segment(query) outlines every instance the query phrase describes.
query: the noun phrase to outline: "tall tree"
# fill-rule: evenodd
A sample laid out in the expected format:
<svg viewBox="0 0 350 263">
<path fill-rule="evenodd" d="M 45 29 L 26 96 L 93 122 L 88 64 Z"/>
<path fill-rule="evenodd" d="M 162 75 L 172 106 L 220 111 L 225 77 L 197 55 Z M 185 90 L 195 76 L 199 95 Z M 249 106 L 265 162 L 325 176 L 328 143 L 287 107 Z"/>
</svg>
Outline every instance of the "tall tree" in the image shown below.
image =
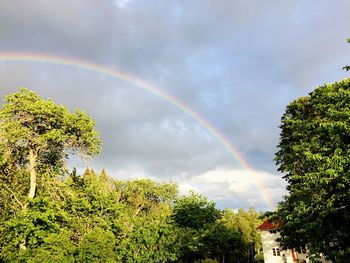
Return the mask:
<svg viewBox="0 0 350 263">
<path fill-rule="evenodd" d="M 156 183 L 147 179 L 133 180 L 135 181 L 119 182 L 116 186 L 116 192 L 119 193 L 119 202 L 125 205 L 125 210 L 119 213 L 118 218 L 113 219 L 116 229 L 120 230 L 117 237 L 118 243 L 117 248 L 118 257 L 120 262 L 165 262 L 169 259 L 176 259 L 175 228 L 169 221 L 172 211 L 171 205 L 177 195 L 178 190 L 176 185 L 172 183 Z"/>
<path fill-rule="evenodd" d="M 35 195 L 37 184 L 37 173 L 48 168 L 56 170 L 62 168 L 64 159 L 72 152 L 77 153 L 83 157 L 87 157 L 95 155 L 99 153 L 101 148 L 101 143 L 99 136 L 94 127 L 95 123 L 87 114 L 79 110 L 72 113 L 64 106 L 56 104 L 50 100 L 45 100 L 35 93 L 22 87 L 18 92 L 6 96 L 5 102 L 0 112 L 0 147 L 2 150 L 2 163 L 10 167 L 25 167 L 30 175 L 30 181 L 28 195 L 28 199 L 33 199 Z"/>
<path fill-rule="evenodd" d="M 253 209 L 245 210 L 240 208 L 236 213 L 232 209 L 227 209 L 223 211 L 223 216 L 221 221 L 226 227 L 232 231 L 239 233 L 240 238 L 242 239 L 242 243 L 236 256 L 243 260 L 249 259 L 248 260 L 249 263 L 253 260 L 249 257 L 255 256 L 253 254 L 254 251 L 259 252 L 262 250 L 261 238 L 257 227 L 262 223 L 262 219 L 259 219 L 260 214 Z M 254 246 L 254 250 L 252 249 Z"/>
<path fill-rule="evenodd" d="M 276 154 L 276 159 L 280 171 L 286 173 L 284 177 L 288 183 L 289 194 L 280 205 L 278 214 L 285 224 L 281 232 L 281 242 L 286 247 L 299 247 L 306 244 L 313 253 L 321 253 L 332 258 L 336 262 L 347 261 L 350 255 L 350 128 L 350 78 L 343 81 L 325 85 L 317 88 L 306 97 L 299 98 L 288 105 L 286 111 L 282 117 L 281 133 L 279 150 Z"/>
<path fill-rule="evenodd" d="M 221 212 L 215 207 L 215 203 L 210 201 L 204 196 L 192 192 L 190 195 L 181 197 L 176 200 L 174 206 L 172 218 L 176 226 L 179 228 L 178 233 L 178 240 L 177 242 L 179 246 L 180 262 L 194 262 L 195 260 L 204 259 L 210 253 L 208 243 L 210 243 L 211 248 L 213 243 L 219 239 L 212 237 L 217 234 L 217 228 L 213 227 L 221 216 Z"/>
</svg>

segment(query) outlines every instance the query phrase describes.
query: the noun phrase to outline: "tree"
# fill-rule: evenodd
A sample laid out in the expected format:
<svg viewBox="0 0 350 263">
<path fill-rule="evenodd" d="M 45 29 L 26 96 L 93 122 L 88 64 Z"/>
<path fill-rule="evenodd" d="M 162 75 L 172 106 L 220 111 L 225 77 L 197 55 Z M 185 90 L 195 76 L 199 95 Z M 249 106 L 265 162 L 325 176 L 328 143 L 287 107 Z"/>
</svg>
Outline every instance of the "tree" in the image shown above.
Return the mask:
<svg viewBox="0 0 350 263">
<path fill-rule="evenodd" d="M 117 217 L 111 219 L 116 230 L 118 230 L 117 238 L 118 244 L 116 249 L 118 254 L 118 258 L 120 262 L 165 262 L 169 259 L 176 259 L 176 246 L 175 242 L 176 232 L 175 226 L 170 223 L 170 218 L 172 211 L 171 205 L 177 195 L 178 191 L 177 186 L 173 183 L 156 183 L 148 179 L 133 180 L 135 181 L 120 182 L 116 181 L 116 194 L 119 195 L 118 202 L 124 204 L 126 208 L 121 211 Z"/>
<path fill-rule="evenodd" d="M 96 226 L 92 231 L 86 234 L 79 245 L 78 252 L 78 259 L 75 261 L 82 262 L 108 262 L 110 263 L 117 262 L 115 251 L 116 243 L 116 239 L 114 235 L 111 231 L 107 231 L 102 229 Z"/>
<path fill-rule="evenodd" d="M 73 257 L 73 244 L 71 240 L 72 233 L 70 229 L 73 222 L 71 217 L 63 208 L 59 202 L 54 202 L 47 198 L 36 197 L 31 203 L 30 209 L 8 219 L 1 224 L 0 231 L 0 262 L 3 258 L 7 262 L 68 262 L 65 259 Z"/>
<path fill-rule="evenodd" d="M 83 157 L 87 157 L 95 155 L 99 153 L 101 148 L 101 142 L 99 138 L 99 134 L 94 129 L 95 122 L 85 113 L 79 110 L 72 113 L 64 106 L 55 104 L 52 100 L 45 100 L 35 93 L 22 87 L 18 92 L 6 96 L 5 103 L 0 111 L 0 148 L 2 151 L 1 163 L 9 171 L 20 168 L 26 170 L 30 175 L 30 183 L 28 193 L 28 197 L 31 201 L 35 196 L 37 185 L 37 173 L 49 169 L 57 171 L 63 167 L 63 162 L 69 153 L 77 153 Z"/>
<path fill-rule="evenodd" d="M 284 177 L 288 184 L 289 194 L 279 206 L 278 215 L 284 222 L 284 226 L 281 232 L 281 243 L 286 248 L 293 247 L 297 249 L 301 246 L 306 245 L 312 253 L 322 253 L 337 262 L 345 262 L 350 255 L 350 128 L 350 78 L 343 81 L 325 85 L 317 88 L 306 97 L 302 97 L 289 104 L 282 118 L 279 150 L 276 154 L 276 161 L 280 171 L 285 173 Z"/>
<path fill-rule="evenodd" d="M 178 239 L 177 243 L 179 246 L 180 262 L 193 262 L 199 259 L 203 259 L 211 253 L 208 250 L 208 242 L 204 239 L 211 240 L 208 236 L 212 234 L 216 234 L 213 228 L 213 226 L 221 216 L 220 211 L 215 207 L 215 203 L 207 200 L 207 198 L 201 195 L 192 192 L 190 195 L 181 197 L 176 200 L 174 206 L 172 218 L 175 224 L 178 228 Z"/>
<path fill-rule="evenodd" d="M 240 251 L 244 248 L 243 242 L 241 234 L 234 229 L 231 229 L 225 225 L 223 221 L 218 221 L 208 226 L 204 232 L 202 240 L 204 247 L 204 253 L 205 257 L 210 258 L 214 258 L 223 263 L 228 262 L 245 262 L 240 260 L 237 256 Z"/>
<path fill-rule="evenodd" d="M 178 198 L 175 202 L 173 217 L 174 222 L 180 227 L 186 228 L 201 229 L 205 225 L 214 223 L 220 216 L 220 211 L 215 207 L 215 203 L 207 200 L 207 198 L 201 195 L 192 192 L 189 196 L 185 196 Z"/>
<path fill-rule="evenodd" d="M 241 239 L 241 243 L 235 256 L 241 259 L 237 261 L 247 260 L 247 262 L 253 262 L 252 258 L 255 251 L 259 253 L 262 249 L 260 234 L 257 228 L 263 221 L 259 218 L 260 216 L 258 212 L 251 208 L 249 210 L 245 210 L 240 208 L 236 213 L 230 209 L 223 210 L 223 216 L 221 222 L 229 229 L 234 232 L 238 233 Z"/>
</svg>

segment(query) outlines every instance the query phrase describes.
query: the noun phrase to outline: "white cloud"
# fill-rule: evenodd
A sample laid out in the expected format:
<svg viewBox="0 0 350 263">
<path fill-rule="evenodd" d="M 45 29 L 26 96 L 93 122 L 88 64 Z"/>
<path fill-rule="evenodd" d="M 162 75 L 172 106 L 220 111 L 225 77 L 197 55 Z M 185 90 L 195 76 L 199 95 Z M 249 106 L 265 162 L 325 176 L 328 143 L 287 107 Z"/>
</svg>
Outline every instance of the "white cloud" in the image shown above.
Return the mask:
<svg viewBox="0 0 350 263">
<path fill-rule="evenodd" d="M 198 188 L 189 183 L 183 182 L 179 182 L 181 183 L 178 183 L 179 190 L 179 194 L 182 195 L 186 195 L 190 193 L 191 192 L 198 193 L 202 193 L 202 191 Z"/>
<path fill-rule="evenodd" d="M 116 169 L 118 170 L 107 171 L 108 174 L 114 178 L 118 180 L 141 179 L 152 179 L 154 180 L 156 178 L 151 177 L 145 173 L 145 172 L 140 169 L 133 169 L 127 170 L 129 169 Z"/>
<path fill-rule="evenodd" d="M 114 3 L 120 8 L 124 8 L 129 4 L 134 1 L 132 0 L 114 0 Z"/>
<path fill-rule="evenodd" d="M 230 204 L 231 208 L 245 207 L 253 206 L 262 209 L 271 209 L 271 201 L 273 206 L 274 206 L 280 201 L 285 192 L 285 184 L 281 177 L 281 176 L 263 171 L 241 170 L 233 170 L 221 168 L 209 171 L 202 174 L 197 175 L 187 179 L 183 178 L 180 184 L 186 186 L 187 189 L 196 189 L 219 203 L 224 200 L 226 204 Z"/>
</svg>

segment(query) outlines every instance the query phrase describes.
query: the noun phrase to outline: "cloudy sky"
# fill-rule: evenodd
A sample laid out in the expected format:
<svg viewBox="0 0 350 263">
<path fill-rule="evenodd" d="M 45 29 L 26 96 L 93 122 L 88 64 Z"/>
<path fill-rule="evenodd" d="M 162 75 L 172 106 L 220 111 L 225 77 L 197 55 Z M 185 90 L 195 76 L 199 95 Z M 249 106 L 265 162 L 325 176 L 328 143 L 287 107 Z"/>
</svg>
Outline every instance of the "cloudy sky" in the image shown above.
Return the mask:
<svg viewBox="0 0 350 263">
<path fill-rule="evenodd" d="M 273 161 L 279 139 L 279 121 L 287 104 L 295 98 L 305 95 L 317 86 L 350 76 L 341 67 L 350 63 L 350 46 L 345 41 L 350 35 L 350 1 L 346 0 L 177 0 L 106 0 L 102 1 L 90 0 L 35 0 L 29 1 L 14 0 L 0 2 L 0 54 L 28 53 L 54 56 L 87 63 L 94 63 L 142 80 L 154 86 L 188 108 L 205 121 L 206 125 L 181 107 L 142 87 L 124 79 L 105 75 L 100 72 L 67 65 L 60 65 L 35 61 L 0 61 L 0 97 L 23 86 L 72 109 L 77 108 L 85 110 L 94 118 L 104 144 L 103 153 L 87 165 L 98 170 L 105 167 L 109 174 L 120 179 L 147 177 L 160 181 L 174 181 L 178 184 L 182 193 L 192 190 L 205 194 L 222 208 L 254 207 L 259 210 L 272 209 L 285 193 L 285 184 Z M 70 164 L 80 168 L 86 164 L 71 159 Z"/>
</svg>

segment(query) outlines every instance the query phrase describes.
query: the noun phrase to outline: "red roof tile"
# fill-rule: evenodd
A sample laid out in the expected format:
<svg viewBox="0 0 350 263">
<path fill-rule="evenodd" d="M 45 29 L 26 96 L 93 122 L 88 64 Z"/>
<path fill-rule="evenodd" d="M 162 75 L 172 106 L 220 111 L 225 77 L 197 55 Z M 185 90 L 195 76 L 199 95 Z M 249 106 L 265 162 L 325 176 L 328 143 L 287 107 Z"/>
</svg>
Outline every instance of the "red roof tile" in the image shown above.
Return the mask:
<svg viewBox="0 0 350 263">
<path fill-rule="evenodd" d="M 279 229 L 283 226 L 282 222 L 277 222 L 279 223 L 274 222 L 271 220 L 267 220 L 265 221 L 258 227 L 256 228 L 259 230 L 266 230 Z"/>
</svg>

